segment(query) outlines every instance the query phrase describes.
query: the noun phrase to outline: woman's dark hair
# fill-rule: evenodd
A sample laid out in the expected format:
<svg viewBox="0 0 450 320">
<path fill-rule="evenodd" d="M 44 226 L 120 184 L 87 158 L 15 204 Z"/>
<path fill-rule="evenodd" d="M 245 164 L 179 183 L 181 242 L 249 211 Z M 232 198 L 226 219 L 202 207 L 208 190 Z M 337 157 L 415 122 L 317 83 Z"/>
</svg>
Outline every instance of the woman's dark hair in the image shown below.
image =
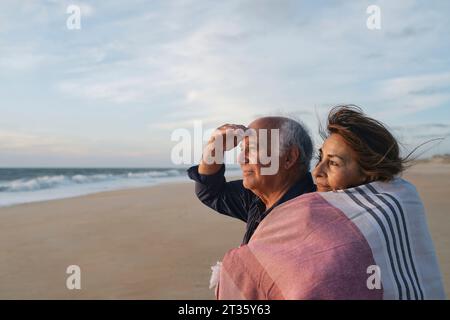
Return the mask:
<svg viewBox="0 0 450 320">
<path fill-rule="evenodd" d="M 396 139 L 382 123 L 365 115 L 359 107 L 353 105 L 335 106 L 330 112 L 328 118 L 326 132 L 321 127 L 320 134 L 324 139 L 331 134 L 337 134 L 341 136 L 347 144 L 357 155 L 357 162 L 364 172 L 369 177 L 367 182 L 374 181 L 389 181 L 404 170 L 408 160 L 401 158 L 399 145 Z"/>
</svg>

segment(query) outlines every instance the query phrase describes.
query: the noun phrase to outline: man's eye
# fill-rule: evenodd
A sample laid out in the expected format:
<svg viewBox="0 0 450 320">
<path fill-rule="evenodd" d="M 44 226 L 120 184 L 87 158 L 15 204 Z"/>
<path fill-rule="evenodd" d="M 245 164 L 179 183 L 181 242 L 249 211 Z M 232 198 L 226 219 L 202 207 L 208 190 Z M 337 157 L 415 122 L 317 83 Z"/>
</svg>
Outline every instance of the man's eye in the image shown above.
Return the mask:
<svg viewBox="0 0 450 320">
<path fill-rule="evenodd" d="M 338 166 L 338 163 L 334 161 L 330 160 L 329 164 L 332 166 Z"/>
</svg>

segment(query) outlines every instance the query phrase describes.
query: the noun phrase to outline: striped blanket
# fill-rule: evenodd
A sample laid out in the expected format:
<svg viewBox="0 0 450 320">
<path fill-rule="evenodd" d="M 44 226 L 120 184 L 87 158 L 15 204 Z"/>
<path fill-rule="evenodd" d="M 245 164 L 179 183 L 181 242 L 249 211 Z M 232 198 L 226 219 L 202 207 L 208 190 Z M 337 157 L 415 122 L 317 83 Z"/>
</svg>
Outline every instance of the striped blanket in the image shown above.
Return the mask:
<svg viewBox="0 0 450 320">
<path fill-rule="evenodd" d="M 434 249 L 427 225 L 423 206 L 414 186 L 401 178 L 388 183 L 376 182 L 337 192 L 319 192 L 302 195 L 287 202 L 274 209 L 261 223 L 248 244 L 228 251 L 223 259 L 215 291 L 217 299 L 439 299 L 445 299 L 443 284 Z"/>
</svg>

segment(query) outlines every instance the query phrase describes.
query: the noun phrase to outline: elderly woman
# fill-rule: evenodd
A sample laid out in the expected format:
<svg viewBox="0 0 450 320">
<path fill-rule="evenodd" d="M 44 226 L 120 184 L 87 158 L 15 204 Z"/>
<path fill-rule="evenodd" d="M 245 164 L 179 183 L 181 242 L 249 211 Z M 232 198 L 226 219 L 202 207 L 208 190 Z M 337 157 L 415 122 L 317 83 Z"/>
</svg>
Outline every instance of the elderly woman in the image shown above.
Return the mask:
<svg viewBox="0 0 450 320">
<path fill-rule="evenodd" d="M 414 186 L 399 177 L 404 168 L 405 161 L 400 157 L 398 144 L 395 139 L 381 123 L 366 116 L 356 107 L 345 106 L 334 108 L 329 115 L 325 140 L 319 154 L 318 162 L 313 173 L 319 192 L 309 193 L 290 200 L 275 208 L 260 225 L 247 245 L 229 251 L 224 257 L 216 290 L 217 299 L 438 299 L 445 298 L 441 276 L 425 217 L 423 206 Z"/>
</svg>

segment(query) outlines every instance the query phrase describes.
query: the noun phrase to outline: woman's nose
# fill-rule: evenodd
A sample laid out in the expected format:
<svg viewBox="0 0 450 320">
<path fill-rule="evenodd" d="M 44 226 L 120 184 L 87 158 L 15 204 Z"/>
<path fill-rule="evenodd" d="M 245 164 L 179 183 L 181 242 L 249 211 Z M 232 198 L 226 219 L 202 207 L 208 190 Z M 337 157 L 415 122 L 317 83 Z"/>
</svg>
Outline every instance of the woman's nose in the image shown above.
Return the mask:
<svg viewBox="0 0 450 320">
<path fill-rule="evenodd" d="M 312 174 L 314 178 L 315 177 L 324 177 L 326 174 L 323 169 L 323 165 L 322 162 L 319 162 L 313 170 Z"/>
</svg>

